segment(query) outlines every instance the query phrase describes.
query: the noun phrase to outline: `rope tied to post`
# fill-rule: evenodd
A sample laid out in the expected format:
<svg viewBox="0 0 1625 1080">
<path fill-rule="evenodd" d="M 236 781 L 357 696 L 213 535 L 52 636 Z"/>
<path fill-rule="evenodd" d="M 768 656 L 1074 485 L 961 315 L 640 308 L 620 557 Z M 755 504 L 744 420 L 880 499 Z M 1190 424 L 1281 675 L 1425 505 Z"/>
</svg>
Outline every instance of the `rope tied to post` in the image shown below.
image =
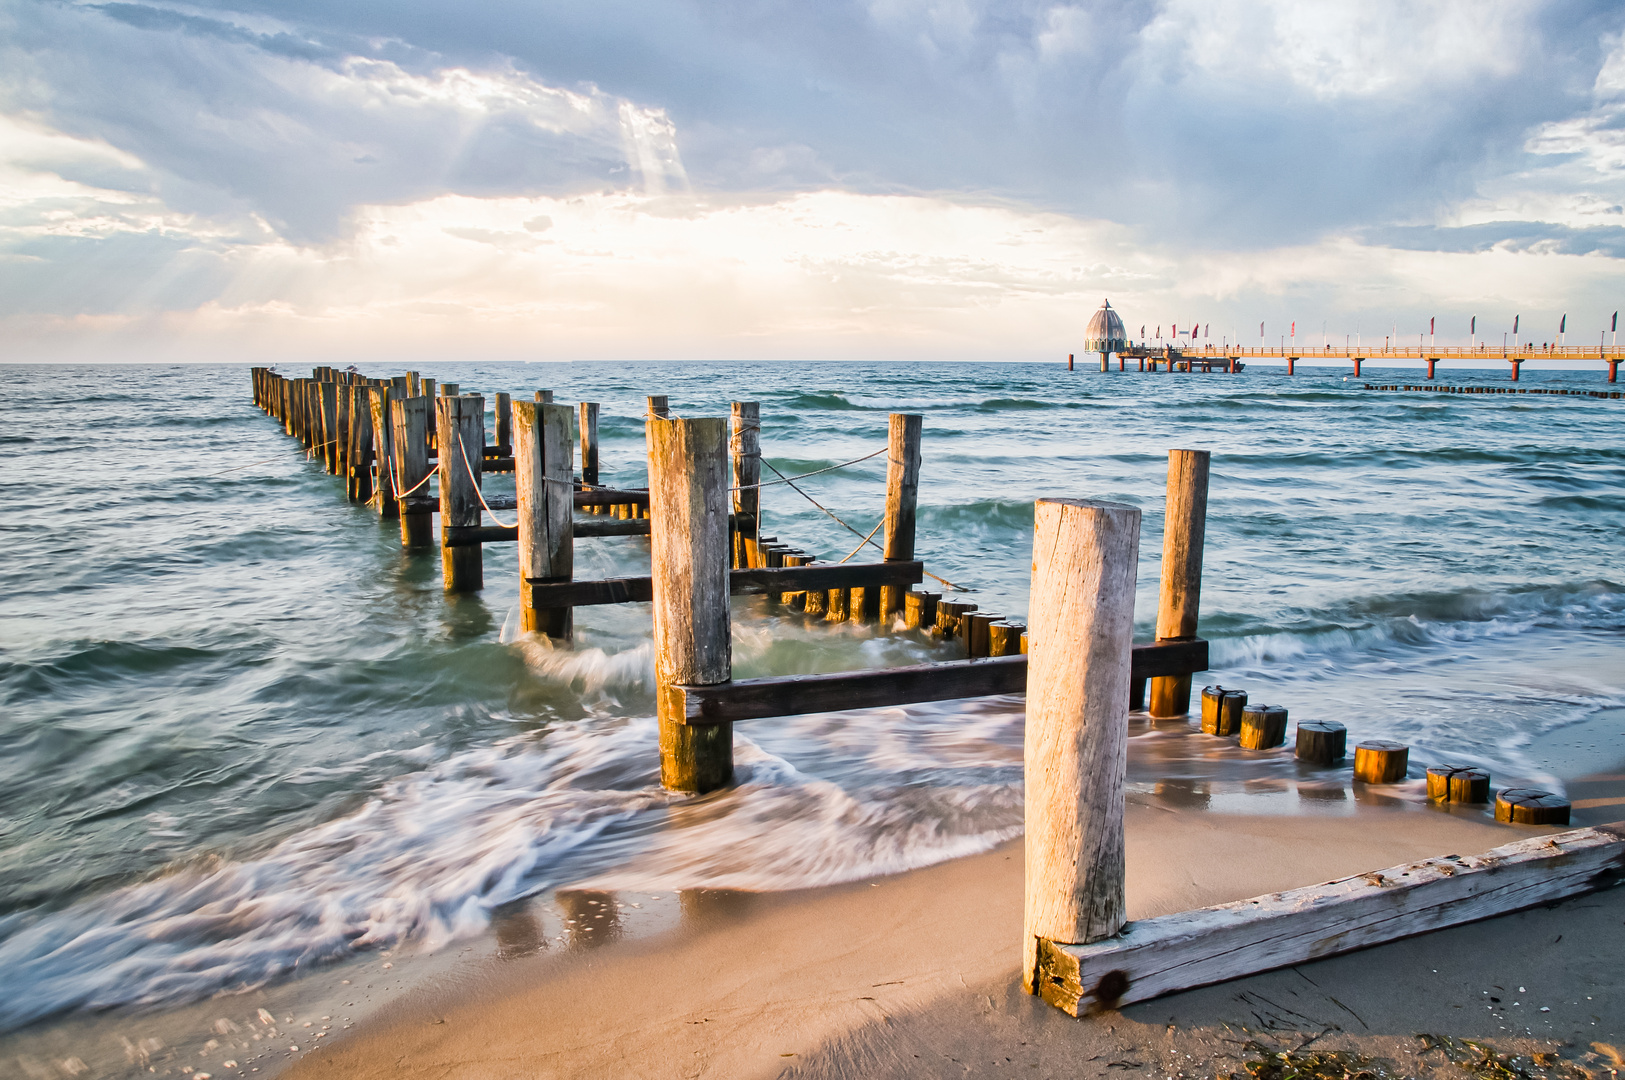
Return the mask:
<svg viewBox="0 0 1625 1080">
<path fill-rule="evenodd" d="M 779 476 L 780 480 L 763 482 L 755 484 L 730 487 L 730 491 L 752 490 L 782 484 L 789 484 L 794 487 L 793 481 L 841 469 L 873 458 L 888 452 L 889 447 L 884 447 L 874 452 L 850 461 L 791 477 L 786 477 L 763 457 L 763 462 Z"/>
<path fill-rule="evenodd" d="M 459 433 L 455 440 L 457 442 L 461 457 L 478 499 L 486 513 L 490 514 L 498 526 L 505 528 L 517 528 L 518 520 L 511 524 L 503 523 L 490 508 L 486 502 L 480 489 L 478 477 L 474 474 L 466 452 L 466 446 Z"/>
<path fill-rule="evenodd" d="M 860 542 L 855 550 L 840 562 L 844 563 L 855 555 L 865 544 L 873 546 L 884 554 L 884 548 L 872 540 L 873 535 L 884 524 L 884 519 L 866 536 L 850 525 L 795 484 L 793 481 L 802 477 L 786 477 L 764 457 L 763 462 L 768 468 L 781 477 L 781 482 L 787 484 L 833 520 L 854 535 L 860 537 Z M 973 592 L 973 589 L 958 586 L 951 582 L 922 568 L 924 574 L 956 592 Z M 890 449 L 888 447 L 866 457 L 873 457 Z M 817 473 L 810 473 L 804 475 L 817 475 Z M 831 470 L 820 470 L 817 472 L 825 472 Z"/>
</svg>

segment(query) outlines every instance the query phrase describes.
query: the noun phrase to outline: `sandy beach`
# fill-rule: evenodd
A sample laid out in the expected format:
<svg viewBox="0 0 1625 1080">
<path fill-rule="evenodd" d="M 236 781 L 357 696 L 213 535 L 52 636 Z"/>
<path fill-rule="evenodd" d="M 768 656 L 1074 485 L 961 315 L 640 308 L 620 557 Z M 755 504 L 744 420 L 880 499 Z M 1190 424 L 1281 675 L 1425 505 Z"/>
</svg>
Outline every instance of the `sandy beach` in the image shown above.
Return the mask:
<svg viewBox="0 0 1625 1080">
<path fill-rule="evenodd" d="M 1625 1025 L 1625 995 L 1616 976 L 1625 955 L 1625 891 L 1596 894 L 1570 902 L 1158 1000 L 1092 1019 L 1076 1020 L 1021 994 L 1018 981 L 1023 846 L 1016 840 L 988 853 L 897 876 L 821 890 L 737 898 L 665 935 L 484 969 L 415 995 L 296 1063 L 289 1077 L 843 1077 L 983 1075 L 1208 1075 L 1233 1069 L 1260 1047 L 1345 1047 L 1421 1068 L 1419 1034 L 1494 1039 L 1499 1047 L 1566 1044 L 1576 1054 L 1599 1054 L 1590 1043 L 1616 1044 Z M 1238 899 L 1430 856 L 1486 850 L 1532 832 L 1441 813 L 1369 808 L 1352 817 L 1237 816 L 1179 810 L 1134 798 L 1128 807 L 1128 901 L 1133 919 Z"/>
</svg>

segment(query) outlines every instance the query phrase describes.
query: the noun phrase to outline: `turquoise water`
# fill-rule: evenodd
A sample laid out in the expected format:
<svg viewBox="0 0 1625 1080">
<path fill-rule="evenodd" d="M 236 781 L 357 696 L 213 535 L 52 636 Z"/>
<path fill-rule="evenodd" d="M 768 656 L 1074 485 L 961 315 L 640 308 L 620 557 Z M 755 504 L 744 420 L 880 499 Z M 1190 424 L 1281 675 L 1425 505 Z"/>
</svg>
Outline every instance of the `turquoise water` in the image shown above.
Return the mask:
<svg viewBox="0 0 1625 1080">
<path fill-rule="evenodd" d="M 853 879 L 979 851 L 1019 831 L 1021 712 L 1014 698 L 760 721 L 738 727 L 739 788 L 695 806 L 658 789 L 647 606 L 580 609 L 572 650 L 517 636 L 513 547 L 487 547 L 485 592 L 455 599 L 442 594 L 437 553 L 414 554 L 252 405 L 246 367 L 8 367 L 0 450 L 7 478 L 0 610 L 0 1030 L 106 1006 L 172 1003 L 274 982 L 298 970 L 387 945 L 435 945 L 483 933 L 500 905 L 556 887 L 777 889 Z M 643 394 L 665 392 L 678 416 L 725 415 L 730 399 L 760 400 L 765 456 L 792 475 L 855 459 L 883 445 L 889 410 L 925 415 L 919 554 L 984 609 L 1024 616 L 1035 497 L 1077 496 L 1131 501 L 1145 509 L 1138 612 L 1143 639 L 1154 614 L 1167 448 L 1214 451 L 1201 622 L 1218 678 L 1290 707 L 1294 719 L 1342 719 L 1356 736 L 1401 738 L 1419 765 L 1444 758 L 1489 766 L 1498 781 L 1563 786 L 1529 751 L 1535 738 L 1625 704 L 1625 403 L 1572 397 L 1373 394 L 1337 372 L 1254 368 L 1235 376 L 1069 375 L 1058 366 L 890 364 L 469 364 L 420 368 L 469 392 L 556 390 L 559 400 L 602 402 L 603 482 L 641 487 Z M 951 659 L 953 647 L 868 626 L 829 627 L 742 597 L 735 602 L 735 676 Z M 1252 782 L 1288 775 L 1290 758 L 1220 752 L 1137 721 L 1129 779 L 1141 787 L 1197 785 L 1216 808 Z M 858 540 L 782 485 L 764 490 L 766 530 L 828 559 L 844 556 Z M 807 491 L 862 533 L 875 525 L 884 496 L 884 456 L 805 481 Z M 647 572 L 645 540 L 578 540 L 577 577 Z M 1597 372 L 1525 372 L 1523 386 L 1600 386 Z M 1504 382 L 1504 372 L 1451 373 L 1449 381 Z M 1598 746 L 1595 767 L 1616 766 L 1625 747 Z"/>
</svg>

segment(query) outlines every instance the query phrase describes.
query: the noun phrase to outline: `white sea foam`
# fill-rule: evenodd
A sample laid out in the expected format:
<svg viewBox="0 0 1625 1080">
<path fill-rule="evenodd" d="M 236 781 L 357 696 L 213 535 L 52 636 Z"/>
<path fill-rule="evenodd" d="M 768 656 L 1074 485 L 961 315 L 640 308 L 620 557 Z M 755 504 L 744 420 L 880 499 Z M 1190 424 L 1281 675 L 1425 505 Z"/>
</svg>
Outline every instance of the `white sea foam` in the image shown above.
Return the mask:
<svg viewBox="0 0 1625 1080">
<path fill-rule="evenodd" d="M 589 881 L 601 887 L 778 889 L 810 886 L 894 872 L 985 849 L 1020 829 L 1020 775 L 997 745 L 953 733 L 952 714 L 939 708 L 922 722 L 914 746 L 874 739 L 865 769 L 841 784 L 807 773 L 744 737 L 738 738 L 739 787 L 699 802 L 660 789 L 653 719 L 586 720 L 456 755 L 431 768 L 387 782 L 355 812 L 284 839 L 254 859 L 196 859 L 156 877 L 55 911 L 16 914 L 0 922 L 0 1028 L 11 1028 L 64 1009 L 172 1002 L 257 986 L 284 974 L 364 949 L 410 940 L 429 948 L 483 931 L 495 907 L 547 887 Z M 852 714 L 839 719 L 843 727 L 871 732 L 895 724 L 896 716 Z M 809 717 L 785 726 L 775 737 L 794 744 L 830 719 Z M 965 774 L 963 782 L 914 787 L 915 773 L 926 768 Z M 936 733 L 947 733 L 948 754 L 932 756 L 921 748 Z M 617 663 L 577 658 L 576 662 L 608 680 Z M 531 651 L 540 663 L 566 663 L 570 654 L 544 648 Z M 626 664 L 646 662 L 646 650 L 633 650 Z"/>
</svg>

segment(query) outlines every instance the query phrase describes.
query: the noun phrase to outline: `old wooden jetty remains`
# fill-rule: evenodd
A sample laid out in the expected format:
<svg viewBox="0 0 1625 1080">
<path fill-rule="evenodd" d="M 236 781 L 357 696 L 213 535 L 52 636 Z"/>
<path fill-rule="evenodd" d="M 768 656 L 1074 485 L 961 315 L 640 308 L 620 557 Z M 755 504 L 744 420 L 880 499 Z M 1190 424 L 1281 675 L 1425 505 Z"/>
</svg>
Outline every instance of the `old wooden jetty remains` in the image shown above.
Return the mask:
<svg viewBox="0 0 1625 1080">
<path fill-rule="evenodd" d="M 1171 450 L 1155 641 L 1132 642 L 1141 514 L 1134 506 L 1072 499 L 1036 502 L 1030 628 L 918 587 L 926 573 L 915 555 L 915 514 L 921 463 L 921 417 L 890 416 L 887 455 L 887 493 L 881 562 L 826 564 L 760 533 L 760 412 L 755 402 L 735 402 L 729 418 L 672 418 L 664 398 L 650 397 L 645 421 L 649 488 L 623 491 L 598 484 L 596 404 L 564 406 L 542 390 L 529 402 L 496 395 L 496 442 L 484 440 L 484 398 L 410 374 L 387 382 L 320 368 L 307 380 L 254 369 L 255 401 L 345 480 L 348 496 L 399 520 L 403 545 L 431 546 L 431 515 L 439 513 L 444 582 L 451 592 L 481 587 L 484 543 L 518 541 L 525 629 L 568 641 L 575 607 L 640 601 L 651 604 L 662 784 L 673 790 L 705 794 L 733 782 L 733 724 L 771 717 L 1004 694 L 1025 693 L 1026 863 L 1022 980 L 1026 989 L 1076 1016 L 1550 901 L 1625 880 L 1625 823 L 1538 837 L 1469 858 L 1450 856 L 1233 904 L 1128 924 L 1124 896 L 1124 787 L 1129 709 L 1144 706 L 1153 718 L 1180 718 L 1190 712 L 1193 674 L 1208 668 L 1208 645 L 1197 634 L 1210 459 L 1207 451 Z M 886 669 L 734 680 L 729 597 L 755 593 L 825 620 L 873 619 L 962 641 L 966 659 Z M 1201 694 L 1202 731 L 1266 751 L 1286 740 L 1286 709 L 1253 703 L 1234 688 L 1209 686 Z M 650 575 L 597 581 L 573 578 L 574 537 L 648 535 Z M 1567 824 L 1569 803 L 1547 792 L 1516 789 L 1496 793 L 1496 818 L 1512 823 Z M 1402 780 L 1410 765 L 1407 746 L 1374 740 L 1355 746 L 1354 781 L 1379 785 Z M 1436 765 L 1428 770 L 1428 794 L 1440 802 L 1484 803 L 1491 778 L 1470 766 Z M 1297 726 L 1296 754 L 1305 763 L 1332 768 L 1345 758 L 1347 731 L 1335 721 L 1305 721 Z M 517 495 L 501 505 L 479 492 L 482 471 L 513 470 Z M 512 526 L 482 524 L 481 512 L 517 510 Z M 575 475 L 571 421 L 578 416 L 583 468 Z M 608 521 L 574 516 L 615 507 Z M 437 499 L 421 494 L 438 475 Z"/>
</svg>

